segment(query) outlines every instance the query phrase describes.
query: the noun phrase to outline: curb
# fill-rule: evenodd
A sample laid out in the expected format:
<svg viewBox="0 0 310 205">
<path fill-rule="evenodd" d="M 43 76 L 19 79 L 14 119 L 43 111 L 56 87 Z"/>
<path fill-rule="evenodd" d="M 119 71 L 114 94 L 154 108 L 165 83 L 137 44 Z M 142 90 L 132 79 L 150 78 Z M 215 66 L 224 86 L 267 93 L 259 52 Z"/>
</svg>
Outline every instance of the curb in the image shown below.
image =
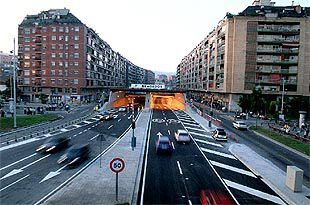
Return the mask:
<svg viewBox="0 0 310 205">
<path fill-rule="evenodd" d="M 249 128 L 250 131 L 259 136 L 265 138 L 265 139 L 270 141 L 284 148 L 289 150 L 302 157 L 308 160 L 310 160 L 310 157 L 305 154 L 298 151 L 283 144 L 264 135 L 255 131 L 251 129 L 250 130 L 251 125 Z"/>
</svg>

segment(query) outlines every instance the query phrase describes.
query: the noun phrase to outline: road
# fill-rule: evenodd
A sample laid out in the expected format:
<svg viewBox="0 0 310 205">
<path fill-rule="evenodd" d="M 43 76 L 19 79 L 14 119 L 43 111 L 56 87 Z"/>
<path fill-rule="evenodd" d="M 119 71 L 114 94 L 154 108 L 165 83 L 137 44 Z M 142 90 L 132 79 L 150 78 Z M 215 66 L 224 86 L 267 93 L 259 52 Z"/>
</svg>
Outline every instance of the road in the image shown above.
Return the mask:
<svg viewBox="0 0 310 205">
<path fill-rule="evenodd" d="M 99 154 L 103 150 L 116 140 L 131 124 L 131 113 L 118 113 L 114 120 L 103 122 L 98 122 L 99 118 L 95 117 L 69 127 L 64 130 L 50 133 L 50 137 L 61 136 L 71 137 L 70 145 L 90 143 L 91 155 L 89 159 L 75 169 L 69 169 L 65 166 L 58 166 L 57 161 L 61 155 L 65 152 L 64 150 L 54 154 L 44 154 L 36 153 L 35 149 L 49 137 L 44 137 L 33 142 L 7 149 L 0 148 L 1 165 L 0 172 L 0 198 L 1 204 L 33 204 L 42 198 L 64 182 L 80 170 L 85 165 Z M 97 138 L 98 134 L 105 134 L 105 140 L 102 144 L 102 150 L 100 150 L 100 143 Z"/>
<path fill-rule="evenodd" d="M 221 115 L 217 115 L 222 121 L 222 125 L 227 129 L 232 132 L 236 134 L 239 142 L 246 145 L 263 157 L 269 160 L 282 170 L 286 172 L 287 166 L 296 166 L 304 170 L 304 178 L 303 182 L 306 186 L 310 187 L 310 165 L 309 167 L 310 160 L 303 157 L 268 140 L 257 135 L 250 131 L 241 131 L 234 128 L 231 121 L 225 118 Z"/>
<path fill-rule="evenodd" d="M 154 110 L 152 118 L 147 155 L 145 166 L 146 172 L 144 183 L 141 187 L 141 200 L 143 200 L 143 204 L 200 204 L 200 194 L 201 190 L 212 190 L 224 194 L 236 203 L 243 204 L 285 204 L 281 198 L 262 181 L 259 177 L 254 174 L 230 153 L 227 149 L 225 143 L 220 143 L 214 140 L 208 131 L 203 129 L 197 122 L 182 111 L 160 110 Z M 166 156 L 156 155 L 155 150 L 155 141 L 159 132 L 171 139 L 175 147 L 172 156 Z M 194 140 L 189 144 L 177 144 L 173 137 L 177 129 L 186 129 Z"/>
</svg>

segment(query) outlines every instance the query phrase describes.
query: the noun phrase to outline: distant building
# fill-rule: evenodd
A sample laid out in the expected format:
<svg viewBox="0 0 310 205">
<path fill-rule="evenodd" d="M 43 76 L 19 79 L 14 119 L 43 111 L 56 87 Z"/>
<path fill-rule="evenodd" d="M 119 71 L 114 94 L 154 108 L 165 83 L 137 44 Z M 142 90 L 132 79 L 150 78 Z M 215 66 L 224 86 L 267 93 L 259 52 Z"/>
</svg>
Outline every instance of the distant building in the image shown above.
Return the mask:
<svg viewBox="0 0 310 205">
<path fill-rule="evenodd" d="M 177 68 L 177 83 L 179 88 L 195 91 L 197 93 L 206 93 L 206 91 L 214 94 L 216 100 L 231 110 L 240 109 L 237 103 L 241 94 L 247 94 L 251 93 L 253 88 L 261 88 L 264 94 L 276 99 L 281 97 L 284 80 L 286 95 L 291 96 L 310 96 L 310 46 L 309 42 L 310 14 L 310 7 L 292 6 L 274 6 L 274 3 L 269 0 L 255 0 L 253 4 L 237 15 L 228 14 L 218 24 L 216 28 L 186 56 L 182 60 Z"/>
<path fill-rule="evenodd" d="M 13 55 L 4 53 L 0 51 L 0 91 L 2 91 L 6 89 L 5 82 L 12 76 L 13 60 Z"/>
<path fill-rule="evenodd" d="M 149 70 L 145 70 L 145 79 L 144 83 L 147 84 L 154 84 L 155 82 L 155 73 L 153 71 Z"/>
<path fill-rule="evenodd" d="M 22 90 L 24 100 L 31 101 L 36 101 L 42 93 L 48 95 L 50 100 L 65 100 L 65 99 L 82 101 L 89 100 L 91 101 L 99 98 L 103 90 L 108 89 L 112 86 L 128 87 L 132 83 L 138 83 L 143 82 L 146 70 L 134 64 L 117 52 L 113 50 L 108 43 L 101 39 L 95 31 L 84 24 L 67 9 L 53 9 L 34 15 L 27 15 L 18 28 L 18 51 L 20 67 L 19 78 L 19 85 Z"/>
</svg>

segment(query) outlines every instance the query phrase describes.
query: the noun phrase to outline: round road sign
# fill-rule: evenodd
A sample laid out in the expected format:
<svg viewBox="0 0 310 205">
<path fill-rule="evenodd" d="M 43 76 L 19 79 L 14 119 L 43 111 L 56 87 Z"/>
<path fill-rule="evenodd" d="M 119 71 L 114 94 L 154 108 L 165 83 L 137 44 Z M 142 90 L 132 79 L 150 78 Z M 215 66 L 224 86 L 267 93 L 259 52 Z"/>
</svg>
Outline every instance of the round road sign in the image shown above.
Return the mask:
<svg viewBox="0 0 310 205">
<path fill-rule="evenodd" d="M 110 168 L 113 172 L 118 173 L 123 171 L 125 167 L 125 163 L 123 159 L 117 157 L 117 158 L 112 159 L 110 162 Z"/>
</svg>

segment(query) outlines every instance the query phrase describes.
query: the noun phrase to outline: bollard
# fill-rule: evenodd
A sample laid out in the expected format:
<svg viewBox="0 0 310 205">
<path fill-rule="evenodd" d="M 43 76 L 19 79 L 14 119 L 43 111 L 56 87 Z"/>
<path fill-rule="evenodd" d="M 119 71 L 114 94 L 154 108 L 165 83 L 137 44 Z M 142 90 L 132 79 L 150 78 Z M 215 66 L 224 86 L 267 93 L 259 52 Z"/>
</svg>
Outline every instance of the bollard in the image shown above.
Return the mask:
<svg viewBox="0 0 310 205">
<path fill-rule="evenodd" d="M 285 185 L 294 192 L 300 192 L 302 191 L 303 175 L 303 170 L 295 166 L 287 166 L 287 172 Z"/>
</svg>

